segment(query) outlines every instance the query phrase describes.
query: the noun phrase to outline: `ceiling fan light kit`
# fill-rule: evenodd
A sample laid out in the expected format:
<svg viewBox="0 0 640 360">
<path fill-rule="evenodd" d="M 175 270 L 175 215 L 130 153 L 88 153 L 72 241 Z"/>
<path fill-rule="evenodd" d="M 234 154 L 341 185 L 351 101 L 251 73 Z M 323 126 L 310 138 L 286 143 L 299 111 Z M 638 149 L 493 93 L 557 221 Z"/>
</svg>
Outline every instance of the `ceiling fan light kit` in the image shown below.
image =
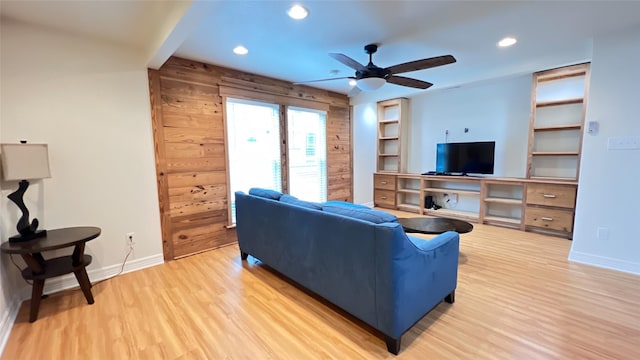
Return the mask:
<svg viewBox="0 0 640 360">
<path fill-rule="evenodd" d="M 307 17 L 308 15 L 308 11 L 306 8 L 299 4 L 295 4 L 287 11 L 288 15 L 293 19 L 297 20 L 301 20 Z"/>
<path fill-rule="evenodd" d="M 498 46 L 501 47 L 509 47 L 517 43 L 517 39 L 513 37 L 505 37 L 498 42 Z"/>
<path fill-rule="evenodd" d="M 356 87 L 364 91 L 373 91 L 378 89 L 388 82 L 393 84 L 420 89 L 427 89 L 434 84 L 425 81 L 394 75 L 396 74 L 421 70 L 440 66 L 455 63 L 456 59 L 451 55 L 438 56 L 404 63 L 384 68 L 376 66 L 372 61 L 372 55 L 377 51 L 378 45 L 374 44 L 369 44 L 364 47 L 365 51 L 369 56 L 369 63 L 365 66 L 353 59 L 343 54 L 337 53 L 329 53 L 331 57 L 356 71 L 354 77 L 347 77 L 356 81 Z M 308 81 L 295 83 L 297 84 L 342 79 L 346 77 L 335 78 Z"/>
<path fill-rule="evenodd" d="M 356 80 L 356 84 L 358 88 L 364 91 L 374 91 L 378 89 L 383 86 L 386 82 L 387 81 L 383 78 L 373 77 L 369 77 L 367 78 L 363 78 Z"/>
</svg>

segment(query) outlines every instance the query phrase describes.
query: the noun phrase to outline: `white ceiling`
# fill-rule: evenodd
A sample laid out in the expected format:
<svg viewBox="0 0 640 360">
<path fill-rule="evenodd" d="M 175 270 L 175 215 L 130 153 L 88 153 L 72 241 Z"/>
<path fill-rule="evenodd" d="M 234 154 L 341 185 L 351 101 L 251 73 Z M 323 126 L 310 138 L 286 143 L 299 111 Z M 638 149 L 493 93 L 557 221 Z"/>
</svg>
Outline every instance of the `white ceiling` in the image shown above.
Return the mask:
<svg viewBox="0 0 640 360">
<path fill-rule="evenodd" d="M 1 0 L 0 8 L 3 17 L 111 41 L 132 48 L 146 47 L 162 24 L 164 17 L 183 13 L 182 26 L 176 25 L 170 51 L 178 56 L 295 82 L 331 77 L 353 76 L 355 72 L 328 56 L 330 52 L 342 53 L 364 64 L 369 60 L 362 47 L 370 42 L 381 46 L 374 57 L 374 64 L 383 67 L 428 57 L 451 54 L 457 58 L 458 63 L 401 75 L 435 83 L 433 89 L 456 86 L 487 79 L 531 72 L 590 59 L 592 38 L 597 35 L 640 27 L 640 1 L 304 1 L 300 1 L 310 12 L 308 18 L 297 22 L 285 14 L 290 1 L 216 1 L 191 3 L 192 15 L 185 11 L 190 2 L 152 1 L 13 1 Z M 388 84 L 376 92 L 379 98 L 408 95 L 422 91 Z M 319 88 L 348 93 L 349 87 L 345 79 L 314 84 Z M 511 48 L 501 49 L 496 47 L 496 42 L 505 35 L 517 36 L 519 42 Z M 230 50 L 240 43 L 249 49 L 249 55 L 237 56 Z"/>
</svg>

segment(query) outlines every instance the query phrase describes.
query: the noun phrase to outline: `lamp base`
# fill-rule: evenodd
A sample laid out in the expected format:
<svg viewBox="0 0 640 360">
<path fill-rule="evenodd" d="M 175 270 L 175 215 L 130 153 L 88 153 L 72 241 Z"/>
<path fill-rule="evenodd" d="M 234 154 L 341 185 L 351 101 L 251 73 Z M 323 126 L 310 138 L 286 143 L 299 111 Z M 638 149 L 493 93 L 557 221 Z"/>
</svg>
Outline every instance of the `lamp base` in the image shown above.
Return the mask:
<svg viewBox="0 0 640 360">
<path fill-rule="evenodd" d="M 47 236 L 46 235 L 46 230 L 39 230 L 32 233 L 24 235 L 17 235 L 9 238 L 9 242 L 11 243 L 24 242 Z"/>
</svg>

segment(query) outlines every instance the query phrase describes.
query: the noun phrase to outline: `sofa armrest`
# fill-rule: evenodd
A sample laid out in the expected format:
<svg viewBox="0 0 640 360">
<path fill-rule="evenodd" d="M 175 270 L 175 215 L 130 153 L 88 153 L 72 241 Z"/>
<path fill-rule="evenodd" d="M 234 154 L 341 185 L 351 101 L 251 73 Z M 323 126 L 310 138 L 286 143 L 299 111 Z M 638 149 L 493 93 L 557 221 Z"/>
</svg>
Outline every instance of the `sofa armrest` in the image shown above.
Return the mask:
<svg viewBox="0 0 640 360">
<path fill-rule="evenodd" d="M 455 232 L 446 232 L 428 240 L 402 234 L 405 240 L 396 243 L 399 247 L 394 250 L 391 281 L 392 286 L 391 315 L 390 319 L 383 315 L 381 329 L 386 335 L 397 338 L 435 306 L 456 289 L 459 251 L 459 234 Z M 392 320 L 391 326 L 387 327 L 384 320 Z"/>
<path fill-rule="evenodd" d="M 430 239 L 425 239 L 417 237 L 412 236 L 407 234 L 407 236 L 413 245 L 415 245 L 419 250 L 424 251 L 428 251 L 433 250 L 445 244 L 450 241 L 454 240 L 455 238 L 459 238 L 459 233 L 452 231 L 448 231 Z"/>
</svg>

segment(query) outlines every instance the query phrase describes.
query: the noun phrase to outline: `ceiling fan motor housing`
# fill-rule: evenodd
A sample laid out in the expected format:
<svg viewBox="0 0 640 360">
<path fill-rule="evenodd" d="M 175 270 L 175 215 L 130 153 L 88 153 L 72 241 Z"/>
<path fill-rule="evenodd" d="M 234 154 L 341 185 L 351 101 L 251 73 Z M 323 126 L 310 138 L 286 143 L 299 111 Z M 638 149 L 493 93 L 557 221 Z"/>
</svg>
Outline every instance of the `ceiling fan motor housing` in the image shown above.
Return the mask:
<svg viewBox="0 0 640 360">
<path fill-rule="evenodd" d="M 370 78 L 373 77 L 378 78 L 382 78 L 386 79 L 388 77 L 390 73 L 388 70 L 378 67 L 374 65 L 367 65 L 366 70 L 360 70 L 356 71 L 355 75 L 356 79 Z"/>
</svg>

